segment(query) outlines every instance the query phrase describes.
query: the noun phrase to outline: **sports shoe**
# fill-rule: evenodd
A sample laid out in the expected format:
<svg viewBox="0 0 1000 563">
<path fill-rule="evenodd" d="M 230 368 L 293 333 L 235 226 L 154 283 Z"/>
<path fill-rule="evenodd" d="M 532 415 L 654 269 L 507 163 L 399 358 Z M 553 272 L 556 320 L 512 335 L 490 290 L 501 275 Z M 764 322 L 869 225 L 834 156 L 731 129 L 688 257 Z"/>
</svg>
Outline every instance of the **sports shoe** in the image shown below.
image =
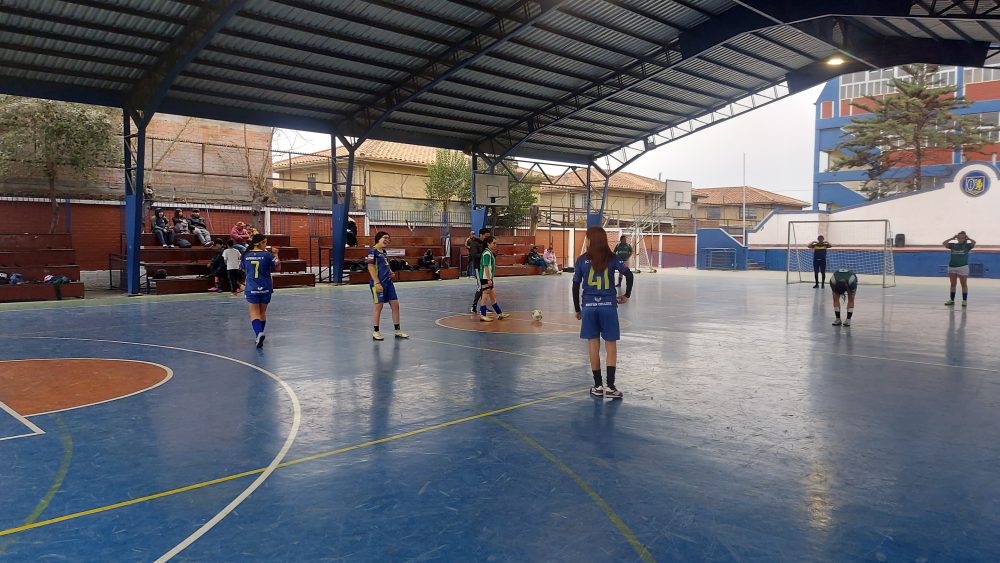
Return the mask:
<svg viewBox="0 0 1000 563">
<path fill-rule="evenodd" d="M 813 288 L 819 288 L 820 286 L 818 284 L 814 284 Z"/>
<path fill-rule="evenodd" d="M 482 315 L 479 317 L 481 322 L 491 322 L 495 319 L 492 318 L 487 315 Z"/>
<path fill-rule="evenodd" d="M 843 324 L 841 320 L 841 319 L 837 318 L 832 324 L 834 326 L 840 326 Z"/>
<path fill-rule="evenodd" d="M 164 248 L 168 248 L 168 245 L 167 244 L 163 244 L 162 247 Z"/>
<path fill-rule="evenodd" d="M 265 334 L 262 332 L 256 336 L 256 347 L 258 348 L 262 348 L 265 338 Z"/>
<path fill-rule="evenodd" d="M 968 305 L 968 301 L 963 299 L 961 307 L 967 307 Z"/>
<path fill-rule="evenodd" d="M 594 386 L 590 388 L 590 392 L 593 396 L 602 397 L 603 397 L 605 392 L 605 388 L 602 386 Z"/>
<path fill-rule="evenodd" d="M 610 387 L 606 387 L 604 391 L 604 397 L 611 399 L 622 399 L 624 394 L 620 391 L 615 388 Z"/>
<path fill-rule="evenodd" d="M 209 292 L 220 292 L 221 290 L 217 287 L 213 287 L 208 289 Z"/>
<path fill-rule="evenodd" d="M 372 335 L 373 340 L 378 341 L 383 341 L 384 339 L 380 331 L 374 331 L 373 330 Z"/>
<path fill-rule="evenodd" d="M 409 335 L 401 330 L 396 330 L 394 334 L 395 338 L 409 338 Z"/>
<path fill-rule="evenodd" d="M 508 313 L 501 313 L 497 315 L 497 319 L 500 320 L 506 319 L 510 317 L 510 314 Z"/>
<path fill-rule="evenodd" d="M 951 299 L 950 299 L 944 303 L 947 306 L 953 306 L 955 303 L 955 301 Z"/>
<path fill-rule="evenodd" d="M 843 321 L 842 326 L 846 327 L 850 327 L 851 325 L 851 320 L 849 319 L 847 319 Z"/>
<path fill-rule="evenodd" d="M 478 314 L 477 308 L 475 306 L 471 306 L 470 309 L 470 313 L 473 314 Z"/>
</svg>

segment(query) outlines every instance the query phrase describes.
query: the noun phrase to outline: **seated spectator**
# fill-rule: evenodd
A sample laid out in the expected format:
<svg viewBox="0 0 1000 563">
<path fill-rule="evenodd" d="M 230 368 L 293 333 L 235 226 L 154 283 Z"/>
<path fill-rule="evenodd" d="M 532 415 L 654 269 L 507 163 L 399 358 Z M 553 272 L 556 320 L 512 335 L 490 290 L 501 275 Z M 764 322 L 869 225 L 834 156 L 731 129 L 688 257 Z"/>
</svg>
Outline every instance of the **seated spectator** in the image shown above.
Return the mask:
<svg viewBox="0 0 1000 563">
<path fill-rule="evenodd" d="M 192 209 L 192 213 L 188 218 L 188 224 L 193 233 L 197 235 L 202 245 L 207 247 L 213 245 L 213 242 L 205 221 L 200 215 L 200 209 Z"/>
<path fill-rule="evenodd" d="M 223 253 L 223 244 L 221 239 L 215 239 L 212 244 L 212 248 L 216 251 L 209 265 L 209 273 L 205 276 L 214 279 L 214 286 L 207 291 L 218 292 L 222 291 L 221 282 L 226 276 L 226 265 Z"/>
<path fill-rule="evenodd" d="M 238 295 L 240 289 L 241 273 L 240 265 L 242 258 L 243 251 L 238 250 L 233 240 L 226 241 L 228 247 L 222 253 L 228 273 L 228 277 L 232 295 Z"/>
<path fill-rule="evenodd" d="M 182 209 L 177 208 L 172 218 L 173 228 L 175 235 L 186 234 L 190 233 L 188 221 L 182 214 Z"/>
<path fill-rule="evenodd" d="M 557 274 L 561 273 L 558 269 L 556 262 L 556 257 L 553 250 L 553 248 L 550 244 L 544 252 L 543 259 L 546 265 L 546 273 Z"/>
<path fill-rule="evenodd" d="M 170 226 L 170 222 L 162 209 L 157 209 L 151 223 L 151 229 L 157 240 L 160 245 L 165 248 L 174 246 L 174 232 Z"/>
<path fill-rule="evenodd" d="M 247 227 L 246 223 L 242 221 L 238 221 L 232 228 L 230 233 L 230 237 L 234 244 L 233 247 L 237 249 L 240 253 L 244 253 L 247 248 L 247 244 L 252 234 L 250 230 Z"/>
<path fill-rule="evenodd" d="M 540 267 L 544 274 L 546 271 L 546 264 L 542 256 L 538 252 L 537 246 L 532 246 L 530 251 L 527 256 L 527 264 Z"/>
<path fill-rule="evenodd" d="M 435 265 L 434 258 L 432 250 L 428 249 L 425 253 L 420 259 L 418 263 L 418 267 L 424 269 L 436 270 L 437 266 Z"/>
</svg>

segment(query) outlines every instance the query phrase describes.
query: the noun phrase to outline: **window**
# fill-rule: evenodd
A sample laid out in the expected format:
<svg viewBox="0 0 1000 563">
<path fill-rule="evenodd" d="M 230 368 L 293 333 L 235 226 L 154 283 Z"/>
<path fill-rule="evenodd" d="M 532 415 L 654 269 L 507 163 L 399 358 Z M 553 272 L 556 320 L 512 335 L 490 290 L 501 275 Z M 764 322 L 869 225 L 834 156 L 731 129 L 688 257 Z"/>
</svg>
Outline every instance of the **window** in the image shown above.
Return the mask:
<svg viewBox="0 0 1000 563">
<path fill-rule="evenodd" d="M 985 127 L 997 128 L 1000 124 L 1000 112 L 987 112 L 978 114 L 981 124 Z M 1000 131 L 995 130 L 989 133 L 989 139 L 994 142 L 1000 141 Z"/>
<path fill-rule="evenodd" d="M 585 194 L 581 194 L 572 194 L 572 209 L 585 209 L 586 203 Z"/>
<path fill-rule="evenodd" d="M 1000 68 L 966 68 L 964 72 L 965 82 L 967 84 L 979 83 L 983 82 L 996 81 L 1000 80 Z"/>
<path fill-rule="evenodd" d="M 707 207 L 707 218 L 710 220 L 721 220 L 721 208 L 716 206 Z"/>
<path fill-rule="evenodd" d="M 740 210 L 740 219 L 755 220 L 757 219 L 758 210 L 754 207 L 746 207 L 746 217 L 743 217 L 743 209 L 741 205 Z"/>
<path fill-rule="evenodd" d="M 828 172 L 830 164 L 830 151 L 820 151 L 818 161 L 818 172 Z"/>
<path fill-rule="evenodd" d="M 316 192 L 317 190 L 316 184 L 317 180 L 317 173 L 309 173 L 307 176 L 307 188 L 309 192 Z"/>
<path fill-rule="evenodd" d="M 908 75 L 899 67 L 865 72 L 858 72 L 842 76 L 840 80 L 840 99 L 851 99 L 892 94 L 897 90 L 888 84 L 889 80 L 896 78 L 905 79 Z M 931 85 L 936 86 L 953 86 L 957 84 L 957 66 L 941 66 L 931 79 Z M 975 77 L 975 73 L 970 74 L 970 70 L 965 70 L 966 82 L 970 82 L 969 77 Z M 1000 74 L 998 74 L 994 80 L 1000 79 Z M 989 69 L 975 69 L 989 71 Z"/>
</svg>

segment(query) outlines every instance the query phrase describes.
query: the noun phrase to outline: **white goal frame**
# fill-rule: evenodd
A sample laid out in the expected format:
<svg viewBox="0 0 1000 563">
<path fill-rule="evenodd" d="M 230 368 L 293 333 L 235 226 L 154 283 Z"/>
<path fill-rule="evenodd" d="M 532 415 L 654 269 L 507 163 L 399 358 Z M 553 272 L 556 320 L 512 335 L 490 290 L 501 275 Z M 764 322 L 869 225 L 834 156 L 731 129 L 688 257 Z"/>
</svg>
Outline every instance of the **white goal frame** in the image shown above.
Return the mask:
<svg viewBox="0 0 1000 563">
<path fill-rule="evenodd" d="M 895 287 L 895 273 L 893 247 L 893 235 L 889 219 L 870 219 L 872 220 L 808 221 L 789 221 L 786 243 L 786 283 L 813 283 L 812 250 L 806 246 L 818 235 L 823 235 L 832 246 L 827 254 L 827 280 L 839 267 L 849 267 L 857 274 L 859 283 L 869 285 L 880 285 L 884 288 Z M 862 223 L 874 226 L 868 234 L 869 240 L 850 240 L 835 234 L 831 237 L 831 233 L 837 230 L 836 227 Z M 868 260 L 869 264 L 859 264 L 857 259 Z M 800 234 L 804 235 L 810 240 L 797 240 Z M 804 228 L 796 230 L 798 224 Z M 879 236 L 881 240 L 875 239 L 873 235 Z"/>
</svg>

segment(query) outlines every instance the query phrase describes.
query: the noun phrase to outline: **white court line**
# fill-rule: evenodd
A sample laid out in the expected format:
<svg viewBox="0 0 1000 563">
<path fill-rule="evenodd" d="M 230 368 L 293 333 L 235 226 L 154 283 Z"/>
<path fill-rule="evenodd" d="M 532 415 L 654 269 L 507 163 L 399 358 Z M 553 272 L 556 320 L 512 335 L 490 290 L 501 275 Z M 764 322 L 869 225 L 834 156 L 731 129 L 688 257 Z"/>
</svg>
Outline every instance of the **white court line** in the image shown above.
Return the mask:
<svg viewBox="0 0 1000 563">
<path fill-rule="evenodd" d="M 166 366 L 157 363 L 139 360 L 134 360 L 111 358 L 86 358 L 75 357 L 71 358 L 47 358 L 4 360 L 0 360 L 0 364 L 10 362 L 25 362 L 75 360 L 94 360 L 128 362 L 141 363 L 158 367 L 162 369 L 167 373 L 166 377 L 159 382 L 147 388 L 141 389 L 129 394 L 104 400 L 86 404 L 27 415 L 25 418 L 47 415 L 93 406 L 131 397 L 159 387 L 171 379 L 173 375 L 173 371 Z"/>
<path fill-rule="evenodd" d="M 115 340 L 60 337 L 23 337 L 27 339 L 56 340 L 109 343 L 141 346 L 194 353 L 230 361 L 247 367 L 264 374 L 275 381 L 284 389 L 292 404 L 293 418 L 291 428 L 281 449 L 264 470 L 253 482 L 219 512 L 193 533 L 157 559 L 155 563 L 160 563 L 168 561 L 180 553 L 208 532 L 234 510 L 270 477 L 286 456 L 296 438 L 301 421 L 301 407 L 297 396 L 294 391 L 285 381 L 275 374 L 265 369 L 247 362 L 219 354 L 197 350 L 156 344 Z"/>
<path fill-rule="evenodd" d="M 6 412 L 25 426 L 32 431 L 31 433 L 4 437 L 0 438 L 0 441 L 45 434 L 43 430 L 5 404 L 4 402 L 0 401 L 0 409 Z"/>
</svg>

